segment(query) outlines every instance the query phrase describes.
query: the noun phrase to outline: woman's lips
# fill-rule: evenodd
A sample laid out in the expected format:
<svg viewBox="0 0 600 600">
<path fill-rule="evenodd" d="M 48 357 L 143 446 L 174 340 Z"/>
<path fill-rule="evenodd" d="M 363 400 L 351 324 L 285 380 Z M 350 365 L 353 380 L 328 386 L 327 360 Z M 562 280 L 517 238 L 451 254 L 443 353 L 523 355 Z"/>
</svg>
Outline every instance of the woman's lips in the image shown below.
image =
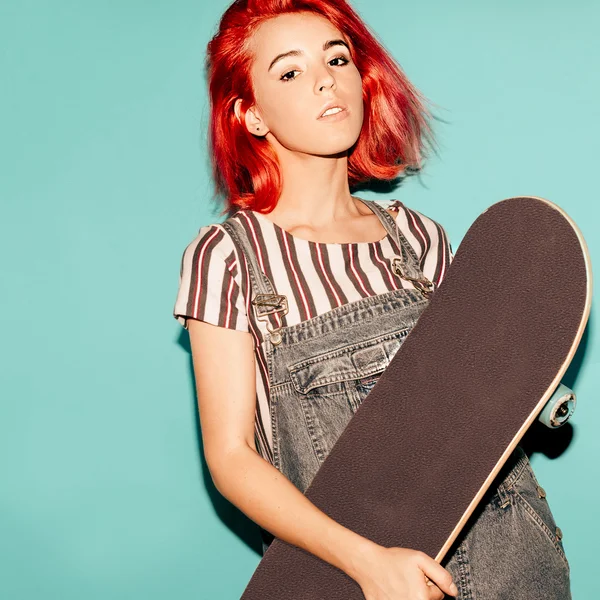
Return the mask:
<svg viewBox="0 0 600 600">
<path fill-rule="evenodd" d="M 333 122 L 340 121 L 346 118 L 349 114 L 347 109 L 343 109 L 336 113 L 323 116 L 319 117 L 318 120 Z"/>
</svg>

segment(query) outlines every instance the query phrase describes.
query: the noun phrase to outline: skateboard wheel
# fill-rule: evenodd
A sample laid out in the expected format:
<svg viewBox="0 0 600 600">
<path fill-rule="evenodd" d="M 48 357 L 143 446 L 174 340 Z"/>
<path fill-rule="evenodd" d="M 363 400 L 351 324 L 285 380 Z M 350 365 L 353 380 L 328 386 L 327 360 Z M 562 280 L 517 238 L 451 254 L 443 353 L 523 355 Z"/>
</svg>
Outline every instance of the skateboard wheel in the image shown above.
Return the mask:
<svg viewBox="0 0 600 600">
<path fill-rule="evenodd" d="M 573 413 L 576 405 L 576 397 L 574 391 L 561 383 L 546 404 L 538 418 L 539 421 L 549 428 L 557 428 L 561 426 L 569 420 Z"/>
<path fill-rule="evenodd" d="M 538 484 L 537 489 L 539 498 L 544 498 L 546 497 L 546 493 L 544 489 L 540 486 Z"/>
<path fill-rule="evenodd" d="M 559 540 L 562 540 L 563 536 L 562 529 L 561 531 L 560 527 L 557 527 L 556 530 L 556 535 Z"/>
</svg>

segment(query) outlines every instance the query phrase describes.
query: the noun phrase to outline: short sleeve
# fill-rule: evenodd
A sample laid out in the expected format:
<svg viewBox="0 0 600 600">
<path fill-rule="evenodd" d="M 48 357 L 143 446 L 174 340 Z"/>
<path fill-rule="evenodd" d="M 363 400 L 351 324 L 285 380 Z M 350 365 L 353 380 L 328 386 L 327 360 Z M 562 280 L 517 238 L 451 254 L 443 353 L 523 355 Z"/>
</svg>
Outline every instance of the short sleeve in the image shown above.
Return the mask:
<svg viewBox="0 0 600 600">
<path fill-rule="evenodd" d="M 241 272 L 232 240 L 222 227 L 216 224 L 203 226 L 196 237 L 185 249 L 181 258 L 179 283 L 173 315 L 181 325 L 188 329 L 188 319 L 201 320 L 217 326 L 249 332 L 248 322 L 240 276 Z"/>
<path fill-rule="evenodd" d="M 453 258 L 453 251 L 445 229 L 437 222 L 416 210 L 407 207 L 402 203 L 396 200 L 387 207 L 397 210 L 396 222 L 415 251 L 419 259 L 420 267 L 424 275 L 439 287 Z"/>
</svg>

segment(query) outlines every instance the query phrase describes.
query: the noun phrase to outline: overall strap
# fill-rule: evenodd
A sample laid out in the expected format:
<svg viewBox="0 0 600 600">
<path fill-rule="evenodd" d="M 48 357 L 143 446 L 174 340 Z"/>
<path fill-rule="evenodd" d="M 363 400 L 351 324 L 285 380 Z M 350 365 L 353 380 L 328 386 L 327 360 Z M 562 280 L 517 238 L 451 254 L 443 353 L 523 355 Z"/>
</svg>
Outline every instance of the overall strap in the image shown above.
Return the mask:
<svg viewBox="0 0 600 600">
<path fill-rule="evenodd" d="M 260 267 L 253 247 L 243 226 L 233 218 L 230 217 L 220 224 L 230 235 L 238 253 L 242 253 L 247 261 L 250 279 L 250 290 L 253 295 L 251 300 L 257 320 L 264 321 L 269 332 L 271 341 L 276 344 L 282 340 L 278 331 L 282 326 L 282 319 L 288 312 L 288 296 L 277 294 L 273 284 Z M 272 320 L 275 325 L 274 329 L 271 325 Z"/>
<path fill-rule="evenodd" d="M 361 199 L 359 198 L 362 202 L 367 204 L 380 219 L 382 223 L 390 235 L 396 240 L 396 244 L 401 254 L 392 258 L 392 270 L 401 278 L 411 282 L 421 292 L 424 297 L 428 298 L 435 288 L 434 284 L 424 275 L 419 264 L 418 258 L 412 246 L 408 241 L 400 229 L 395 219 L 380 205 L 376 201 Z"/>
</svg>

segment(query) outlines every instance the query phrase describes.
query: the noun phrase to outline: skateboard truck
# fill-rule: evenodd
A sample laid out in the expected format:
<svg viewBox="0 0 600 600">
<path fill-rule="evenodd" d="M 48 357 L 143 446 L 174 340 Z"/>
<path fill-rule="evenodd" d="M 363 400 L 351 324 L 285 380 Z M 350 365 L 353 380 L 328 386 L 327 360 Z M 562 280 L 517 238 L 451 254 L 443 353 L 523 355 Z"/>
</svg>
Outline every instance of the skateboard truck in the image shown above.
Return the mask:
<svg viewBox="0 0 600 600">
<path fill-rule="evenodd" d="M 560 427 L 569 420 L 573 413 L 576 405 L 576 394 L 569 388 L 561 383 L 556 389 L 554 393 L 544 407 L 538 418 L 538 420 L 548 428 L 556 428 Z"/>
</svg>

